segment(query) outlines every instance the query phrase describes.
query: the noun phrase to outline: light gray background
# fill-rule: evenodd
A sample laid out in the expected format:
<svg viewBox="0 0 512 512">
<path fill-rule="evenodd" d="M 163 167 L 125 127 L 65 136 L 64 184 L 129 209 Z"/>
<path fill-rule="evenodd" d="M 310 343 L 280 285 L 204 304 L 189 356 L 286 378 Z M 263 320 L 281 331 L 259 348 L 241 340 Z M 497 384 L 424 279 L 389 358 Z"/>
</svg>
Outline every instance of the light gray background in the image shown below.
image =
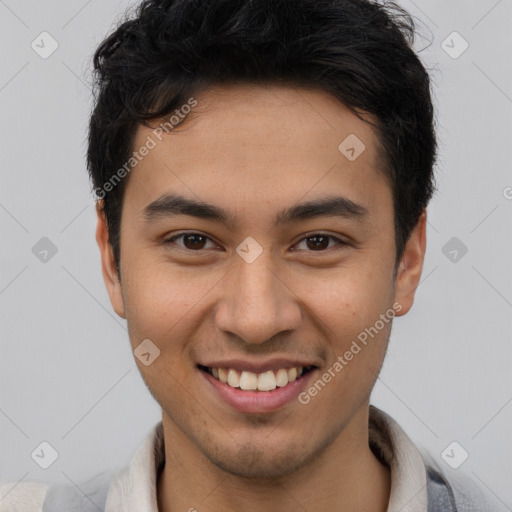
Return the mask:
<svg viewBox="0 0 512 512">
<path fill-rule="evenodd" d="M 112 311 L 100 272 L 99 252 L 94 238 L 95 214 L 84 160 L 88 115 L 91 107 L 90 80 L 91 54 L 129 3 L 121 0 L 16 1 L 0 0 L 1 65 L 0 70 L 1 153 L 0 204 L 0 481 L 79 482 L 103 470 L 124 466 L 149 430 L 160 418 L 160 411 L 142 382 L 130 351 L 125 322 Z M 388 355 L 372 401 L 392 415 L 418 445 L 431 452 L 448 473 L 467 473 L 503 501 L 503 510 L 512 510 L 512 445 L 510 438 L 512 419 L 511 343 L 512 313 L 512 187 L 512 107 L 511 54 L 512 4 L 510 0 L 403 1 L 399 3 L 419 18 L 421 31 L 434 42 L 420 55 L 432 71 L 439 122 L 440 157 L 438 168 L 438 192 L 429 209 L 428 245 L 424 273 L 412 312 L 395 321 Z M 56 462 L 47 470 L 40 469 L 29 456 L 42 440 L 50 443 L 60 454 Z M 454 440 L 469 452 L 469 459 L 456 471 L 448 467 L 439 455 Z M 48 59 L 42 59 L 30 46 L 42 31 L 48 31 L 60 46 Z M 456 30 L 470 45 L 456 60 L 443 50 L 443 41 Z M 58 253 L 44 264 L 32 252 L 32 247 L 45 235 L 57 246 Z M 441 250 L 455 236 L 469 249 L 457 262 L 451 261 Z M 445 43 L 460 51 L 460 42 L 452 36 Z M 418 49 L 428 43 L 418 40 Z"/>
</svg>

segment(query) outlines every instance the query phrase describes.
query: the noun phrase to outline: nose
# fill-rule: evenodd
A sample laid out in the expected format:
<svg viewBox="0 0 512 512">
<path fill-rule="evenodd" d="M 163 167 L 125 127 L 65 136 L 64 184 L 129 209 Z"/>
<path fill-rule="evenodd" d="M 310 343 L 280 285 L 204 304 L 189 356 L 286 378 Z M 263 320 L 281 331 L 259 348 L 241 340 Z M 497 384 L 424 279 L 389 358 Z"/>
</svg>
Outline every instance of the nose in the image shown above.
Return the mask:
<svg viewBox="0 0 512 512">
<path fill-rule="evenodd" d="M 280 333 L 295 330 L 300 324 L 302 318 L 300 304 L 284 274 L 273 268 L 270 256 L 265 250 L 254 262 L 248 263 L 241 258 L 235 264 L 233 269 L 225 276 L 222 291 L 222 296 L 216 309 L 215 316 L 216 326 L 222 331 L 232 333 L 248 344 L 261 344 L 271 339 Z"/>
</svg>

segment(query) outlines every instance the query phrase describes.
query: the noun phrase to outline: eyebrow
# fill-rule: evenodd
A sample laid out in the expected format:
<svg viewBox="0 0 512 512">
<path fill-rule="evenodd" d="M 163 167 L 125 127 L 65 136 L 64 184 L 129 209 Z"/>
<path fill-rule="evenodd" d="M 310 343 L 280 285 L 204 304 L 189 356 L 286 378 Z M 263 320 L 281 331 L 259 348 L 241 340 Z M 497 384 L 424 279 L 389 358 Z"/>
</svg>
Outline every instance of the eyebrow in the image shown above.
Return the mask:
<svg viewBox="0 0 512 512">
<path fill-rule="evenodd" d="M 192 199 L 176 194 L 165 194 L 146 206 L 143 210 L 143 216 L 146 223 L 180 215 L 186 215 L 221 222 L 233 230 L 237 224 L 235 217 L 229 212 L 217 206 L 204 202 Z M 330 196 L 325 198 L 304 202 L 278 212 L 274 221 L 275 226 L 326 216 L 362 220 L 368 217 L 369 213 L 366 207 L 347 198 L 339 196 Z"/>
</svg>

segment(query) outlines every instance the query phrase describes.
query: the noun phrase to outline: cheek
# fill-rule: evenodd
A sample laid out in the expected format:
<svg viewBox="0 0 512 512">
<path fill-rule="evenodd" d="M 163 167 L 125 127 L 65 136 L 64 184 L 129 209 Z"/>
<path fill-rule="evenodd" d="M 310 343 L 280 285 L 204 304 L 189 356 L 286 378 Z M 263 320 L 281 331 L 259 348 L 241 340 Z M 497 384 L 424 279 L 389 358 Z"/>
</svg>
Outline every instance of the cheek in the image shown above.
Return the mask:
<svg viewBox="0 0 512 512">
<path fill-rule="evenodd" d="M 362 399 L 371 390 L 381 368 L 390 334 L 394 313 L 391 308 L 393 295 L 389 280 L 380 269 L 355 271 L 351 269 L 350 273 L 344 272 L 325 281 L 315 294 L 310 294 L 308 303 L 313 315 L 321 318 L 326 338 L 329 340 L 329 356 L 326 371 L 335 376 L 330 396 L 334 400 L 346 400 L 349 396 L 356 401 Z"/>
<path fill-rule="evenodd" d="M 131 335 L 141 336 L 145 338 L 156 339 L 161 338 L 161 330 L 170 329 L 177 318 L 185 314 L 186 309 L 190 309 L 187 300 L 187 289 L 184 289 L 179 279 L 171 279 L 169 272 L 152 262 L 139 258 L 135 261 L 131 261 L 124 267 L 124 275 L 129 276 L 124 285 L 125 307 Z"/>
<path fill-rule="evenodd" d="M 329 354 L 326 366 L 319 377 L 332 380 L 333 385 L 329 385 L 330 391 L 324 395 L 327 402 L 346 403 L 355 406 L 368 397 L 381 369 L 388 343 L 394 312 L 390 306 L 387 294 L 377 295 L 372 289 L 364 290 L 357 282 L 354 287 L 346 286 L 342 292 L 333 293 L 334 298 L 330 305 L 324 305 L 329 308 L 329 318 L 325 318 L 325 323 L 329 329 L 326 333 L 329 345 Z"/>
<path fill-rule="evenodd" d="M 308 307 L 330 327 L 331 331 L 343 338 L 352 335 L 357 335 L 359 331 L 373 324 L 388 308 L 393 296 L 393 290 L 391 280 L 387 274 L 378 269 L 372 269 L 369 265 L 368 268 L 353 269 L 340 269 L 336 272 L 332 272 L 328 279 L 317 282 L 314 287 L 310 287 L 304 296 L 308 298 Z"/>
<path fill-rule="evenodd" d="M 223 275 L 215 272 L 202 273 L 196 268 L 180 269 L 165 262 L 138 258 L 126 266 L 126 275 L 131 276 L 124 285 L 125 306 L 130 338 L 135 345 L 145 338 L 151 339 L 162 349 L 175 353 L 180 347 L 182 340 L 187 340 L 200 321 L 199 316 L 208 298 L 208 291 L 217 284 Z"/>
</svg>

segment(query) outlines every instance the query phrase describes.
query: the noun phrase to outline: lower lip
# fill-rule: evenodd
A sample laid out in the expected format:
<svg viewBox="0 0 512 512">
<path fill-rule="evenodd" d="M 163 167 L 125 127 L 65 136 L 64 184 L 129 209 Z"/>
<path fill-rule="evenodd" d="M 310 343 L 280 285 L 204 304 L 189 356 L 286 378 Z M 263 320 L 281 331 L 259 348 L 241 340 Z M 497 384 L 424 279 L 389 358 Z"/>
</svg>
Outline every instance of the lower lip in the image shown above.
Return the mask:
<svg viewBox="0 0 512 512">
<path fill-rule="evenodd" d="M 265 413 L 274 411 L 295 400 L 307 385 L 310 378 L 315 373 L 316 369 L 310 370 L 309 372 L 283 387 L 276 388 L 275 390 L 265 392 L 259 391 L 245 391 L 238 388 L 234 388 L 225 383 L 223 383 L 205 371 L 198 369 L 206 381 L 225 402 L 238 411 L 248 413 Z"/>
</svg>

